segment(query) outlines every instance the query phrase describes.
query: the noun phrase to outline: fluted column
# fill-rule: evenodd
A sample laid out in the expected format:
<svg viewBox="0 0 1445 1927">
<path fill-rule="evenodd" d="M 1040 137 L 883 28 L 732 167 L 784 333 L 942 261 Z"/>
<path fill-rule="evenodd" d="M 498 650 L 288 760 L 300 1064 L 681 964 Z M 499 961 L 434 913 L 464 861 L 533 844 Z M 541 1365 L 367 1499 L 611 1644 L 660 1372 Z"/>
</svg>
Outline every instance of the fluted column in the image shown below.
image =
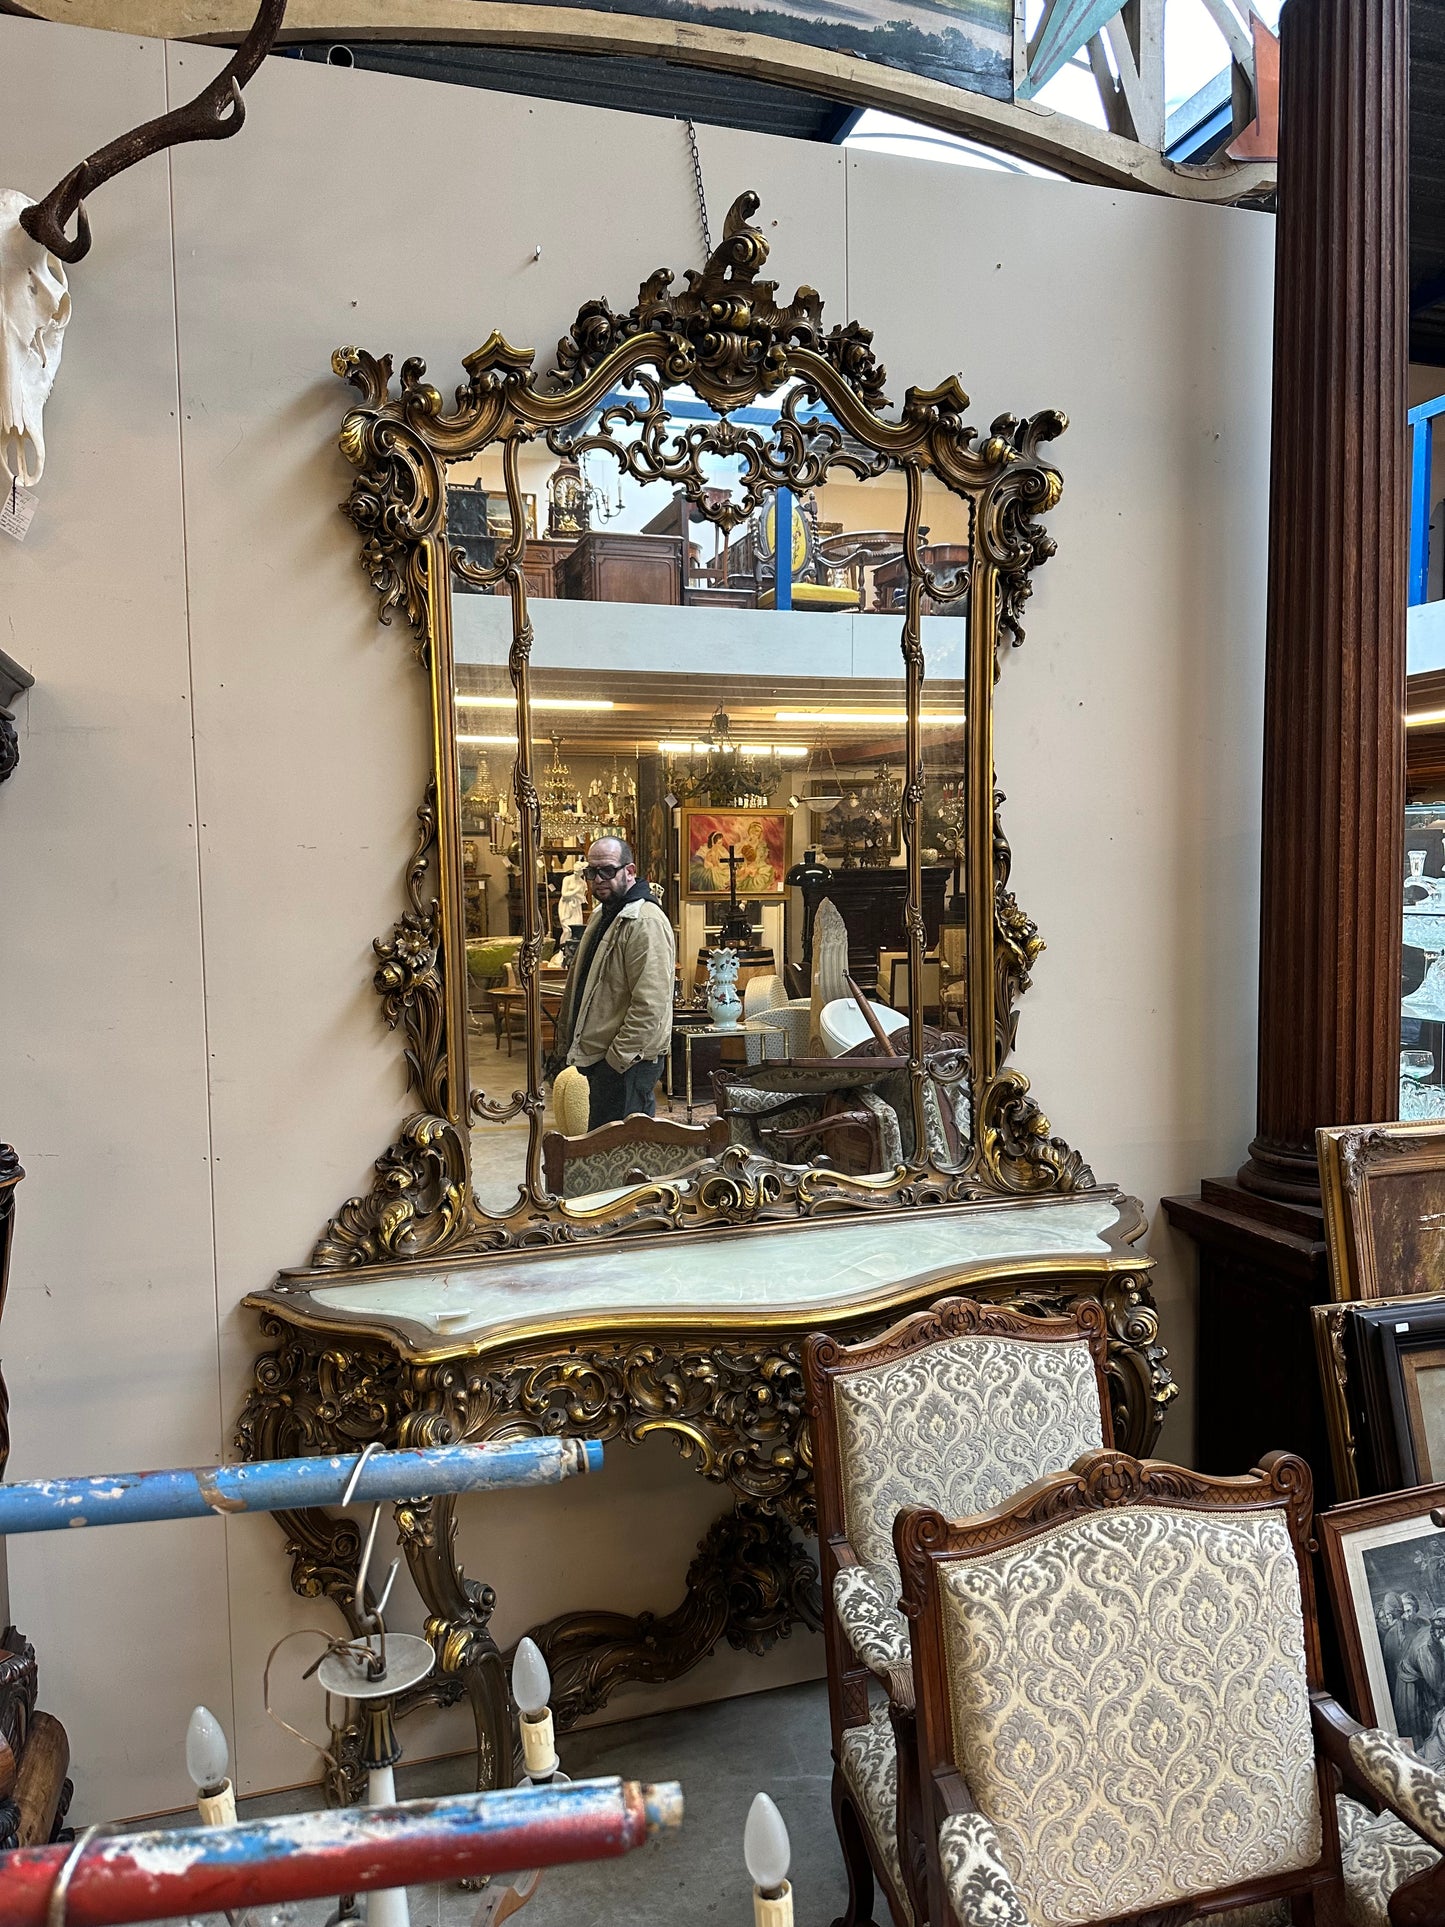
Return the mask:
<svg viewBox="0 0 1445 1927">
<path fill-rule="evenodd" d="M 1265 730 L 1257 1133 L 1238 1181 L 1248 1190 L 1281 1200 L 1316 1201 L 1315 1127 L 1396 1116 L 1399 1054 L 1407 505 L 1408 0 L 1287 0 L 1281 19 L 1281 93 Z"/>
</svg>

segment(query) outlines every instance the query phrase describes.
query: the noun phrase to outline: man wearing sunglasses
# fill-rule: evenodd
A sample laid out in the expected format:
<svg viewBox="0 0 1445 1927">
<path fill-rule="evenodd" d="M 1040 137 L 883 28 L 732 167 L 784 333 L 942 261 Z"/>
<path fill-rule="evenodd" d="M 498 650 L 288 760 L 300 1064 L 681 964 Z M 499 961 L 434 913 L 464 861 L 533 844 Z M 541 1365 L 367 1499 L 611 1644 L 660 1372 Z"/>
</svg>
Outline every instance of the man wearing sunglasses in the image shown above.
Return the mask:
<svg viewBox="0 0 1445 1927">
<path fill-rule="evenodd" d="M 557 1022 L 556 1057 L 581 1069 L 590 1086 L 589 1129 L 638 1112 L 650 1116 L 655 1113 L 655 1091 L 670 1047 L 677 947 L 671 924 L 637 873 L 634 853 L 626 843 L 609 836 L 591 844 L 583 872 L 597 904 L 579 940 Z"/>
</svg>

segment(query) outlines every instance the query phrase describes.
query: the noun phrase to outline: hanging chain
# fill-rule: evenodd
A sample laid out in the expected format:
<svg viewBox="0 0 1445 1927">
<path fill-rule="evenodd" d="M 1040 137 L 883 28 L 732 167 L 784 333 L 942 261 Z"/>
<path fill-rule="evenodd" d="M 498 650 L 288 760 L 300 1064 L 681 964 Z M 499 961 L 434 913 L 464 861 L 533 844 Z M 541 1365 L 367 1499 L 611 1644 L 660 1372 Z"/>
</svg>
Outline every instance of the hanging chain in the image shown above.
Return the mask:
<svg viewBox="0 0 1445 1927">
<path fill-rule="evenodd" d="M 694 122 L 689 117 L 685 122 L 685 126 L 694 176 L 700 228 L 704 249 L 704 262 L 711 257 L 713 250 L 711 239 L 701 161 Z"/>
</svg>

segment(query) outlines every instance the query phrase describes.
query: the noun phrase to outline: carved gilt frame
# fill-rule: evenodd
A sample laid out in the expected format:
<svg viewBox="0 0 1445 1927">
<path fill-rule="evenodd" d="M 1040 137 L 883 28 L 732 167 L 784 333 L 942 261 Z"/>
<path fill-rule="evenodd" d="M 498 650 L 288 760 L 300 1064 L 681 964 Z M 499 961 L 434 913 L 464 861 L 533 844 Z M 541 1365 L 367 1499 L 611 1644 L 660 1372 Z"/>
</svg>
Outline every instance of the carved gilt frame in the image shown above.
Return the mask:
<svg viewBox="0 0 1445 1927">
<path fill-rule="evenodd" d="M 1445 1207 L 1445 1124 L 1407 1120 L 1372 1125 L 1324 1127 L 1315 1132 L 1332 1292 L 1335 1300 L 1374 1300 L 1415 1294 L 1423 1280 L 1392 1272 L 1390 1248 L 1391 1235 L 1404 1229 L 1404 1219 L 1391 1219 L 1392 1195 L 1404 1182 L 1430 1175 L 1437 1180 Z M 1433 1287 L 1439 1275 L 1432 1263 L 1422 1282 Z"/>
<path fill-rule="evenodd" d="M 377 940 L 375 983 L 389 1027 L 402 1031 L 414 1110 L 377 1163 L 370 1193 L 349 1199 L 322 1233 L 311 1262 L 325 1269 L 460 1257 L 629 1233 L 713 1229 L 858 1209 L 876 1211 L 1090 1189 L 1096 1181 L 1080 1155 L 1052 1135 L 1020 1072 L 1005 1064 L 1041 937 L 1008 888 L 1010 857 L 994 783 L 992 696 L 1004 640 L 1019 645 L 1032 571 L 1055 550 L 1038 518 L 1058 504 L 1063 481 L 1041 450 L 1067 426 L 1061 413 L 998 417 L 983 436 L 964 421 L 969 399 L 954 376 L 929 391 L 911 387 L 891 419 L 870 331 L 854 322 L 823 332 L 820 297 L 808 287 L 779 307 L 774 283 L 758 279 L 769 245 L 753 224 L 758 197 L 745 193 L 730 210 L 722 243 L 679 292 L 665 268 L 650 276 L 631 311 L 617 315 L 604 299 L 586 303 L 547 373 L 495 332 L 470 356 L 450 414 L 419 360 L 405 361 L 393 395 L 390 358 L 343 347 L 332 364 L 362 395 L 342 422 L 340 449 L 358 472 L 343 510 L 362 535 L 361 559 L 387 621 L 402 613 L 429 681 L 434 761 L 406 880 L 406 907 L 389 937 Z M 527 1007 L 526 1085 L 503 1104 L 468 1089 L 464 958 L 450 579 L 510 593 L 517 744 L 512 790 L 521 818 L 520 874 L 530 878 L 541 837 L 532 743 L 529 667 L 533 637 L 520 558 L 526 537 L 517 460 L 521 442 L 541 436 L 560 455 L 603 445 L 585 426 L 612 391 L 627 384 L 645 397 L 630 409 L 632 473 L 681 483 L 692 506 L 729 529 L 773 486 L 811 487 L 838 466 L 859 476 L 901 467 L 907 490 L 904 555 L 908 576 L 901 645 L 907 708 L 903 827 L 911 983 L 922 982 L 922 606 L 968 593 L 966 666 L 968 1047 L 925 1062 L 921 1006 L 911 1012 L 909 1063 L 916 1144 L 924 1147 L 923 1082 L 969 1080 L 973 1127 L 968 1160 L 955 1170 L 914 1162 L 883 1178 L 851 1178 L 826 1169 L 758 1165 L 737 1145 L 705 1163 L 698 1181 L 657 1180 L 594 1213 L 565 1212 L 547 1190 L 540 1149 L 543 1108 L 539 911 L 534 891 L 523 889 L 524 926 L 517 968 Z M 446 464 L 500 445 L 513 532 L 485 570 L 447 544 Z M 506 1216 L 482 1210 L 471 1187 L 470 1122 L 524 1117 L 530 1129 L 525 1185 Z M 975 536 L 967 578 L 936 582 L 918 551 L 925 473 L 970 503 Z M 744 501 L 705 501 L 699 451 L 743 455 Z M 683 437 L 667 431 L 665 391 L 684 382 L 720 419 Z M 734 424 L 729 413 L 792 384 L 767 435 Z M 799 418 L 802 400 L 821 402 L 832 419 Z"/>
</svg>

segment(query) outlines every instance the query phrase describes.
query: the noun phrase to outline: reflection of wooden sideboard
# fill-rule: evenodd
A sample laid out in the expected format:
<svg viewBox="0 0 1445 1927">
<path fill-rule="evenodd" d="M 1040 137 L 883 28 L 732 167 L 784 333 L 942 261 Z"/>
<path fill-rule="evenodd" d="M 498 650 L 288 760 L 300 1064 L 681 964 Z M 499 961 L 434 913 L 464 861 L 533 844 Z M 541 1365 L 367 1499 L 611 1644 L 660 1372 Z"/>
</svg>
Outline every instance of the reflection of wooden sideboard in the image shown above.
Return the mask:
<svg viewBox="0 0 1445 1927">
<path fill-rule="evenodd" d="M 680 536 L 594 530 L 583 536 L 557 568 L 558 593 L 566 598 L 597 601 L 678 605 L 682 603 L 683 546 Z"/>
<path fill-rule="evenodd" d="M 829 897 L 843 918 L 849 939 L 849 972 L 864 990 L 876 990 L 880 950 L 907 950 L 905 915 L 907 900 L 907 873 L 903 867 L 859 867 L 855 869 L 835 868 L 814 894 L 820 899 Z M 922 872 L 923 904 L 927 951 L 937 949 L 946 889 L 952 873 L 949 865 L 925 865 Z"/>
<path fill-rule="evenodd" d="M 952 1292 L 1045 1314 L 1085 1297 L 1103 1302 L 1109 1331 L 1109 1381 L 1120 1448 L 1148 1453 L 1174 1389 L 1158 1339 L 1147 1256 L 1135 1248 L 1146 1224 L 1136 1200 L 1102 1188 L 1073 1196 L 750 1228 L 719 1235 L 586 1242 L 585 1216 L 574 1221 L 574 1247 L 382 1270 L 294 1272 L 248 1300 L 269 1336 L 238 1431 L 246 1458 L 356 1451 L 371 1438 L 392 1446 L 542 1433 L 634 1444 L 669 1431 L 702 1476 L 729 1489 L 730 1504 L 700 1542 L 680 1605 L 661 1613 L 574 1612 L 533 1630 L 549 1662 L 559 1729 L 602 1706 L 620 1683 L 676 1679 L 723 1642 L 760 1654 L 795 1625 L 819 1626 L 818 1570 L 801 1535 L 817 1530 L 800 1355 L 806 1334 L 824 1329 L 851 1343 Z M 513 1738 L 505 1662 L 488 1628 L 495 1595 L 458 1566 L 455 1495 L 397 1506 L 397 1527 L 439 1657 L 435 1686 L 472 1703 L 483 1787 L 511 1781 Z M 293 1585 L 305 1596 L 327 1595 L 355 1623 L 351 1585 L 359 1539 L 352 1519 L 311 1510 L 278 1518 L 293 1550 Z"/>
</svg>

